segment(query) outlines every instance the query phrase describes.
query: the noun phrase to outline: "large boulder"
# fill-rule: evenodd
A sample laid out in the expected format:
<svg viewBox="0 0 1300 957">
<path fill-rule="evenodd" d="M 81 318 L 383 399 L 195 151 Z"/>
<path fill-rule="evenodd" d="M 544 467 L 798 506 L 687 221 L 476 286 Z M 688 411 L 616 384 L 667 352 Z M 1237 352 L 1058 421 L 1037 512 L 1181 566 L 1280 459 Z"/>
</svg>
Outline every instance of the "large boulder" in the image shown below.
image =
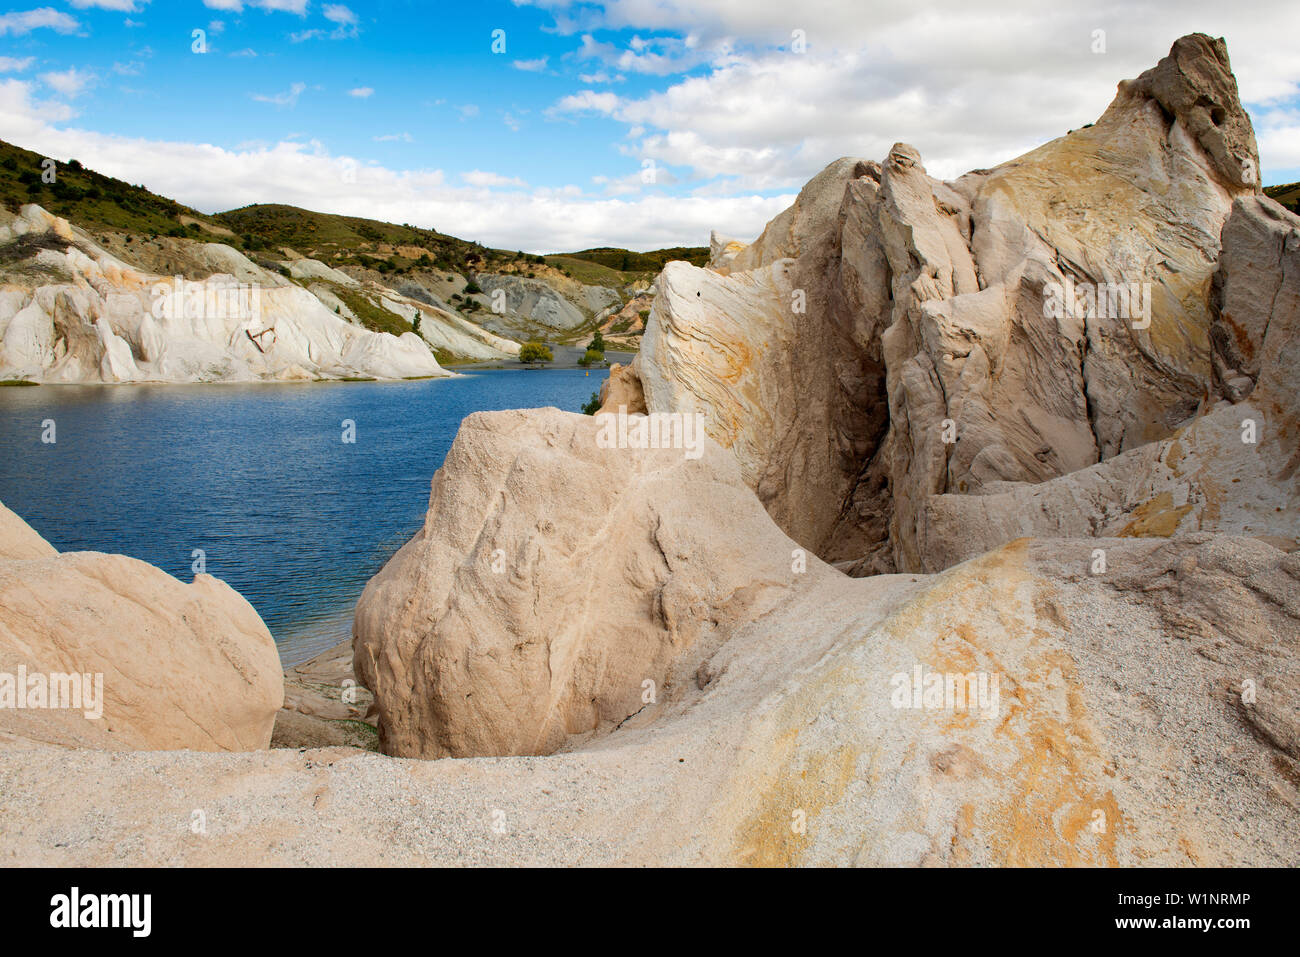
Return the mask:
<svg viewBox="0 0 1300 957">
<path fill-rule="evenodd" d="M 675 448 L 618 447 L 616 414 L 588 416 L 543 409 L 473 414 L 465 419 L 444 464 L 434 478 L 425 525 L 368 584 L 357 607 L 354 636 L 356 673 L 376 697 L 382 746 L 388 754 L 423 757 L 550 753 L 575 736 L 609 731 L 693 677 L 699 660 L 730 625 L 760 615 L 796 575 L 796 546 L 777 531 L 741 479 L 735 462 L 699 431 Z M 652 420 L 634 414 L 622 421 L 631 430 Z M 833 574 L 818 563 L 812 574 Z"/>
<path fill-rule="evenodd" d="M 65 746 L 110 749 L 177 749 L 233 751 L 267 748 L 283 694 L 283 675 L 274 641 L 253 607 L 225 583 L 201 573 L 188 586 L 149 564 L 123 556 L 89 552 L 60 554 L 12 512 L 0 504 L 0 744 L 36 741 Z"/>
</svg>

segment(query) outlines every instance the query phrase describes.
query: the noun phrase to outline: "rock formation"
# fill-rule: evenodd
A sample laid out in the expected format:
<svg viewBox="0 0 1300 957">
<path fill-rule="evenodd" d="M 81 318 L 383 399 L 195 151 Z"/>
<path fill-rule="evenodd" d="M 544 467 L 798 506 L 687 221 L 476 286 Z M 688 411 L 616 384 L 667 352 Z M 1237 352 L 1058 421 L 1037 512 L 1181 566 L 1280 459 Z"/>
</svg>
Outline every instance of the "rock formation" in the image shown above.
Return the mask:
<svg viewBox="0 0 1300 957">
<path fill-rule="evenodd" d="M 600 449 L 600 420 L 552 410 L 471 415 L 434 482 L 426 525 L 370 584 L 357 610 L 356 672 L 375 694 L 384 751 L 410 757 L 558 754 L 553 758 L 621 794 L 647 775 L 656 779 L 653 834 L 610 809 L 600 847 L 621 846 L 630 859 L 762 864 L 1213 864 L 1300 861 L 1296 813 L 1300 724 L 1295 695 L 1300 667 L 1300 558 L 1258 538 L 1192 533 L 1175 538 L 1021 539 L 933 576 L 844 577 L 778 532 L 741 481 L 733 459 L 711 444 L 695 462 L 678 450 Z M 495 788 L 514 787 L 525 766 L 505 765 Z M 637 833 L 667 857 L 636 857 Z M 806 835 L 789 827 L 798 812 L 809 822 Z M 671 851 L 661 843 L 671 832 L 686 843 Z"/>
<path fill-rule="evenodd" d="M 0 505 L 0 745 L 35 741 L 71 747 L 110 749 L 176 749 L 234 751 L 267 748 L 283 694 L 283 679 L 275 644 L 256 611 L 226 583 L 201 573 L 188 586 L 150 565 L 124 556 L 90 553 L 59 553 L 12 512 Z"/>
<path fill-rule="evenodd" d="M 883 163 L 843 159 L 826 168 L 750 246 L 715 235 L 710 269 L 672 263 L 662 272 L 642 352 L 631 368 L 613 367 L 597 418 L 547 409 L 470 415 L 432 484 L 425 524 L 368 585 L 357 608 L 352 667 L 373 693 L 382 749 L 392 756 L 465 760 L 398 761 L 345 747 L 204 757 L 55 751 L 22 738 L 0 752 L 0 846 L 34 864 L 99 864 L 129 840 L 139 863 L 750 865 L 1297 866 L 1300 862 L 1300 553 L 1297 522 L 1300 221 L 1255 192 L 1255 149 L 1221 42 L 1193 35 L 1120 93 L 1102 120 L 1012 162 L 944 184 L 929 178 L 914 148 L 898 144 Z M 299 718 L 355 716 L 307 685 L 347 680 L 337 654 L 294 677 L 284 743 L 342 740 Z M 0 571 L 66 563 L 26 527 L 0 521 Z M 51 769 L 103 781 L 102 793 L 64 795 L 48 785 Z M 211 829 L 198 836 L 184 825 L 202 807 Z M 142 812 L 176 827 L 138 827 Z"/>
<path fill-rule="evenodd" d="M 1022 534 L 1058 534 L 1061 520 L 1021 508 L 1059 495 L 1058 509 L 1072 509 L 1072 478 L 1095 465 L 1117 462 L 1109 485 L 1129 483 L 1133 455 L 1151 456 L 1150 443 L 1172 439 L 1218 403 L 1245 398 L 1259 369 L 1248 343 L 1260 343 L 1267 322 L 1259 307 L 1216 308 L 1254 285 L 1246 262 L 1268 246 L 1276 263 L 1294 221 L 1258 191 L 1258 156 L 1222 42 L 1198 35 L 1180 39 L 1156 68 L 1125 84 L 1100 120 L 1008 163 L 945 183 L 927 176 L 915 148 L 898 143 L 883 164 L 842 158 L 817 175 L 751 246 L 714 236 L 714 262 L 707 270 L 676 262 L 666 267 L 640 355 L 634 365 L 651 412 L 700 410 L 713 437 L 736 454 L 745 477 L 779 525 L 799 542 L 861 574 L 895 570 L 935 570 Z M 1152 505 L 1134 491 L 1070 525 L 1069 534 L 1102 534 L 1127 527 L 1123 516 Z M 1004 538 L 987 534 L 988 497 L 1005 502 Z M 1243 531 L 1243 525 L 1216 525 L 1215 508 L 1195 511 L 1196 527 Z M 969 547 L 934 539 L 970 538 Z M 1220 425 L 1238 413 L 1218 412 Z"/>
<path fill-rule="evenodd" d="M 1297 508 L 1296 219 L 1256 193 L 1254 143 L 1220 42 L 1193 35 L 1120 93 L 1101 121 L 1007 164 L 944 184 L 927 176 L 915 149 L 899 143 L 882 164 L 848 158 L 829 165 L 750 246 L 715 236 L 710 269 L 674 262 L 663 271 L 641 354 L 630 369 L 612 370 L 596 420 L 548 410 L 471 416 L 436 478 L 424 527 L 369 585 L 357 611 L 353 665 L 374 692 L 383 750 L 414 758 L 545 754 L 620 791 L 650 778 L 663 790 L 615 825 L 634 829 L 618 859 L 741 863 L 1112 865 L 1297 861 L 1300 575 Z M 601 445 L 602 428 L 621 408 L 627 430 L 699 412 L 711 437 L 696 461 L 677 449 Z M 807 548 L 861 576 L 849 579 Z"/>
</svg>

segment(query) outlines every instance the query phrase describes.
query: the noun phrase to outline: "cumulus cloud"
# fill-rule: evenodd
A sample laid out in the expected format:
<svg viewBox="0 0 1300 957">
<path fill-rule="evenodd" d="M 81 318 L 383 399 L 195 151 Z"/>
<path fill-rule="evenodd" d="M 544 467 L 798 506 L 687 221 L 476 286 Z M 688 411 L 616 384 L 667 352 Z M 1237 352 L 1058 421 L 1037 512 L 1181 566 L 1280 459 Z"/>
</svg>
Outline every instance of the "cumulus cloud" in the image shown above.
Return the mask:
<svg viewBox="0 0 1300 957">
<path fill-rule="evenodd" d="M 22 58 L 18 58 L 6 56 L 0 56 L 0 72 L 22 72 L 29 68 L 36 58 L 30 56 Z"/>
<path fill-rule="evenodd" d="M 547 110 L 547 115 L 552 116 L 561 116 L 567 114 L 592 113 L 606 115 L 619 115 L 621 101 L 616 94 L 609 92 L 600 92 L 588 89 L 564 97 Z"/>
<path fill-rule="evenodd" d="M 80 28 L 80 22 L 71 16 L 48 7 L 25 11 L 0 14 L 0 36 L 21 36 L 42 28 L 48 28 L 60 33 L 72 33 Z"/>
<path fill-rule="evenodd" d="M 529 72 L 540 72 L 545 70 L 549 59 L 548 55 L 539 58 L 527 60 L 514 60 L 511 65 L 516 69 Z"/>
<path fill-rule="evenodd" d="M 370 87 L 359 87 L 350 90 L 348 95 L 357 98 L 367 98 L 373 95 L 374 89 Z"/>
<path fill-rule="evenodd" d="M 150 0 L 69 0 L 71 6 L 77 9 L 95 8 L 113 11 L 130 13 L 139 11 L 143 5 L 147 5 Z"/>
<path fill-rule="evenodd" d="M 61 72 L 49 72 L 41 74 L 40 78 L 45 84 L 64 96 L 75 97 L 79 95 L 95 82 L 96 77 L 91 73 L 71 68 Z"/>
<path fill-rule="evenodd" d="M 604 114 L 638 128 L 634 154 L 689 167 L 697 178 L 714 177 L 739 189 L 778 188 L 803 182 L 840 154 L 881 158 L 896 140 L 917 145 L 931 173 L 946 177 L 1002 161 L 1097 118 L 1114 96 L 1116 83 L 1150 68 L 1180 35 L 1198 30 L 1226 38 L 1244 99 L 1260 119 L 1262 106 L 1292 103 L 1300 92 L 1300 49 L 1275 27 L 1290 18 L 1291 1 L 1264 0 L 1248 14 L 1216 0 L 1167 0 L 1139 6 L 1068 9 L 1056 4 L 1025 5 L 1011 0 L 939 0 L 923 5 L 896 4 L 849 15 L 842 4 L 813 0 L 793 7 L 785 0 L 612 0 L 599 6 L 567 0 L 530 0 L 555 14 L 557 31 L 580 38 L 573 55 L 619 69 L 674 77 L 666 86 L 637 98 L 599 97 L 585 89 L 552 105 L 549 116 L 583 112 Z M 1295 166 L 1284 125 L 1262 131 L 1260 142 L 1265 169 Z M 630 40 L 604 38 L 607 30 L 637 31 Z M 1104 31 L 1104 53 L 1094 53 L 1096 30 Z M 661 31 L 675 38 L 646 37 L 646 31 Z"/>
<path fill-rule="evenodd" d="M 26 147 L 61 160 L 73 157 L 106 174 L 145 184 L 152 190 L 209 213 L 256 203 L 285 203 L 331 212 L 434 227 L 503 248 L 548 252 L 612 245 L 641 249 L 704 244 L 712 227 L 740 235 L 757 235 L 766 221 L 790 203 L 794 196 L 704 198 L 649 195 L 633 200 L 590 196 L 576 186 L 527 190 L 513 177 L 475 170 L 467 174 L 463 186 L 448 186 L 441 170 L 395 170 L 330 152 L 317 142 L 248 143 L 236 148 L 105 134 L 65 125 L 74 114 L 68 107 L 34 101 L 29 83 L 12 79 L 0 83 L 0 126 Z"/>
<path fill-rule="evenodd" d="M 496 173 L 477 170 L 461 173 L 461 178 L 471 186 L 486 187 L 501 187 L 510 186 L 523 188 L 527 186 L 526 182 L 519 178 L 507 177 Z"/>
</svg>

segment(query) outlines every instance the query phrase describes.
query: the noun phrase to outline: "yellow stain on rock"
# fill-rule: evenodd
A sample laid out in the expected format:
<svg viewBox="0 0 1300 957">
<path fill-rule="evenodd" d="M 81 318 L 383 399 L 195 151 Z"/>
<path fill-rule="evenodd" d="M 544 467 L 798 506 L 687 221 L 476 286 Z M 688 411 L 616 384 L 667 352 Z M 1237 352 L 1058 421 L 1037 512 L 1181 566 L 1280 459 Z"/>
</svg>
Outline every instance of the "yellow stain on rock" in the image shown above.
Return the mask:
<svg viewBox="0 0 1300 957">
<path fill-rule="evenodd" d="M 1174 507 L 1171 492 L 1165 491 L 1139 505 L 1131 513 L 1133 519 L 1118 533 L 1118 537 L 1170 537 L 1176 532 L 1183 517 L 1193 510 L 1193 504 Z"/>
<path fill-rule="evenodd" d="M 798 865 L 808 843 L 814 819 L 827 806 L 840 800 L 855 774 L 859 752 L 846 746 L 824 753 L 809 753 L 801 763 L 797 760 L 799 729 L 794 727 L 781 735 L 776 744 L 773 760 L 777 770 L 772 780 L 757 795 L 754 810 L 736 832 L 733 856 L 736 863 L 751 867 L 781 867 Z M 794 827 L 796 812 L 803 812 L 803 833 Z"/>
</svg>

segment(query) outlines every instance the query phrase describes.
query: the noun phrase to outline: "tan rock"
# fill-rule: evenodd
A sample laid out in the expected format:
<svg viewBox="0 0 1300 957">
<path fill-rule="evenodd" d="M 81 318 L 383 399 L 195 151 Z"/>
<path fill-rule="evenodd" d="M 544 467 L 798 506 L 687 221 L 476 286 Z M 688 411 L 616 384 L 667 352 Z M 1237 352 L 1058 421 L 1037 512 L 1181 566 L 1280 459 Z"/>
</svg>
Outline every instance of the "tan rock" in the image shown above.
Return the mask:
<svg viewBox="0 0 1300 957">
<path fill-rule="evenodd" d="M 640 379 L 634 367 L 636 361 L 626 366 L 615 363 L 611 364 L 608 377 L 602 382 L 598 396 L 601 412 L 616 412 L 621 408 L 630 414 L 635 413 L 645 414 L 647 410 Z"/>
<path fill-rule="evenodd" d="M 1195 34 L 1178 41 L 1156 68 L 1125 84 L 1100 120 L 1019 158 L 946 184 L 929 177 L 915 148 L 897 143 L 882 165 L 842 158 L 818 175 L 752 245 L 732 252 L 715 236 L 715 268 L 705 272 L 676 262 L 665 269 L 638 362 L 649 411 L 702 410 L 712 436 L 737 456 L 743 475 L 783 531 L 856 574 L 933 567 L 931 501 L 941 495 L 973 496 L 1061 478 L 1174 435 L 1221 395 L 1241 399 L 1253 379 L 1252 364 L 1232 353 L 1212 362 L 1213 295 L 1222 231 L 1234 202 L 1259 204 L 1249 172 L 1258 162 L 1249 118 L 1241 107 L 1223 43 Z M 950 550 L 970 557 L 991 543 L 972 527 L 972 550 Z M 1275 242 L 1257 229 L 1259 248 Z M 1247 323 L 1261 336 L 1262 315 Z"/>
<path fill-rule="evenodd" d="M 389 754 L 422 757 L 550 753 L 575 736 L 606 733 L 645 709 L 648 687 L 661 700 L 693 680 L 698 663 L 723 624 L 759 615 L 791 581 L 793 545 L 777 531 L 739 477 L 734 460 L 700 434 L 694 453 L 687 448 L 601 448 L 599 437 L 614 415 L 590 417 L 546 409 L 467 416 L 433 484 L 426 524 L 368 584 L 356 610 L 354 641 L 356 674 L 375 695 L 383 748 Z"/>
<path fill-rule="evenodd" d="M 89 552 L 59 554 L 9 510 L 0 508 L 0 737 L 7 747 L 29 740 L 74 747 L 125 749 L 247 750 L 267 747 L 283 694 L 282 675 L 275 643 L 254 609 L 225 583 L 201 573 L 187 586 L 151 565 L 123 556 Z M 16 677 L 27 674 L 26 707 L 18 706 Z M 40 699 L 33 696 L 41 685 L 48 690 Z"/>
</svg>

